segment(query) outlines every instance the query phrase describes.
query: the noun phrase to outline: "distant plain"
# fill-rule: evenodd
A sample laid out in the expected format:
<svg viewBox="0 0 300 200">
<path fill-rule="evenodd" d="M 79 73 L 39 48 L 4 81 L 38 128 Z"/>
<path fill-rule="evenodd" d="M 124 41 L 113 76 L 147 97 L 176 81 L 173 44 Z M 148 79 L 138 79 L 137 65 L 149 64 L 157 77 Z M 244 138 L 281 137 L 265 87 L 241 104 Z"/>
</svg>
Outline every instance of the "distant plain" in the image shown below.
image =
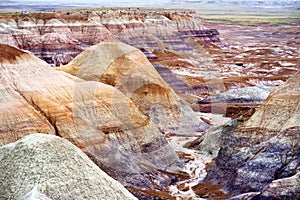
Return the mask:
<svg viewBox="0 0 300 200">
<path fill-rule="evenodd" d="M 177 9 L 189 9 L 194 10 L 204 19 L 209 22 L 245 25 L 260 25 L 264 24 L 269 25 L 280 25 L 293 24 L 297 25 L 300 24 L 300 9 L 296 7 L 275 7 L 269 8 L 259 7 L 261 8 L 253 7 L 249 7 L 234 5 L 226 5 L 201 3 L 186 3 L 182 4 L 174 3 L 169 3 L 165 1 L 154 4 L 146 1 L 132 2 L 111 2 L 105 1 L 90 3 L 84 3 L 75 0 L 74 2 L 54 2 L 47 4 L 47 2 L 41 1 L 24 1 L 28 3 L 23 3 L 19 1 L 7 1 L 0 4 L 0 13 L 28 11 L 32 12 L 62 9 L 83 8 L 102 8 L 115 7 L 130 8 L 153 8 L 160 9 L 158 8 Z"/>
</svg>

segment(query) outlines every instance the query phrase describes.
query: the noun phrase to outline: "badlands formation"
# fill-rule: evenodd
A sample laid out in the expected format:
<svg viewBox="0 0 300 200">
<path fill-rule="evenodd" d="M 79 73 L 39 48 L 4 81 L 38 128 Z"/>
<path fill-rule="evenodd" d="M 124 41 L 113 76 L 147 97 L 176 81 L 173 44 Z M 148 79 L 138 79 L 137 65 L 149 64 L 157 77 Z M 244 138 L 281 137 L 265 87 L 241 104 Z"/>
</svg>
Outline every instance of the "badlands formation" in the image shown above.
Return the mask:
<svg viewBox="0 0 300 200">
<path fill-rule="evenodd" d="M 136 199 L 133 195 L 128 192 L 122 185 L 110 177 L 96 166 L 82 151 L 66 140 L 56 136 L 41 134 L 31 134 L 14 143 L 11 143 L 0 148 L 1 172 L 0 179 L 1 183 L 0 188 L 0 199 L 38 199 L 42 200 L 59 199 L 85 199 Z"/>
<path fill-rule="evenodd" d="M 271 92 L 268 98 L 247 122 L 227 132 L 221 136 L 220 150 L 214 165 L 209 172 L 205 180 L 217 180 L 217 182 L 225 184 L 226 190 L 240 196 L 232 199 L 248 198 L 253 197 L 252 199 L 298 199 L 300 196 L 300 181 L 299 177 L 300 173 L 299 163 L 300 149 L 300 80 L 300 73 L 299 72 L 289 80 Z"/>
<path fill-rule="evenodd" d="M 210 24 L 203 20 L 196 12 L 187 10 L 141 9 L 133 8 L 131 9 L 98 9 L 66 10 L 24 14 L 14 13 L 0 15 L 0 43 L 6 44 L 30 51 L 53 66 L 58 66 L 67 64 L 87 47 L 109 40 L 117 40 L 132 46 L 142 51 L 164 79 L 177 92 L 183 94 L 183 98 L 191 103 L 194 111 L 211 112 L 211 105 L 206 98 L 212 95 L 217 95 L 231 89 L 255 86 L 277 86 L 281 84 L 298 71 L 299 61 L 299 25 L 270 26 L 262 24 L 257 26 L 249 26 L 218 24 Z M 255 108 L 259 105 L 249 98 L 249 104 L 231 102 L 227 104 L 225 108 L 222 102 L 215 102 L 212 109 L 214 113 L 220 113 L 232 117 Z"/>
<path fill-rule="evenodd" d="M 189 106 L 178 97 L 174 91 L 161 77 L 143 53 L 137 49 L 120 42 L 103 42 L 85 50 L 67 65 L 57 69 L 70 73 L 85 80 L 98 81 L 111 85 L 119 90 L 131 99 L 145 115 L 149 116 L 159 129 L 167 133 L 186 134 L 191 135 L 199 133 L 201 133 L 208 128 L 206 124 L 202 122 Z"/>
<path fill-rule="evenodd" d="M 14 13 L 0 15 L 0 170 L 0 199 L 135 199 L 127 190 L 139 199 L 300 199 L 299 176 L 300 79 L 299 68 L 299 26 L 290 25 L 274 27 L 263 25 L 255 27 L 220 24 L 210 24 L 202 20 L 195 12 L 183 10 L 121 9 L 87 9 L 83 10 L 66 10 L 24 14 Z"/>
<path fill-rule="evenodd" d="M 142 188 L 152 188 L 151 181 L 155 180 L 158 185 L 162 182 L 171 181 L 172 178 L 158 171 L 167 172 L 180 163 L 176 154 L 168 143 L 166 139 L 155 125 L 149 116 L 143 114 L 133 102 L 119 90 L 109 85 L 99 82 L 87 81 L 57 70 L 35 56 L 6 45 L 1 45 L 1 52 L 5 52 L 1 65 L 1 131 L 0 144 L 4 145 L 13 142 L 26 135 L 33 133 L 43 133 L 57 135 L 69 140 L 87 154 L 102 169 L 125 185 L 130 185 Z"/>
</svg>

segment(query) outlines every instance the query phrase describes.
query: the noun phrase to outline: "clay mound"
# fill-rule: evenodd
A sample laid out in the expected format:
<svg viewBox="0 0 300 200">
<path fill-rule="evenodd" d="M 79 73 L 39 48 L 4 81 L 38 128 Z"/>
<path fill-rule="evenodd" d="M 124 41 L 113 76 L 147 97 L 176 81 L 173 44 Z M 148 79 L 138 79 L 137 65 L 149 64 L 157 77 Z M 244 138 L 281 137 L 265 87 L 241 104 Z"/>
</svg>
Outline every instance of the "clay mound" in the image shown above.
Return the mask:
<svg viewBox="0 0 300 200">
<path fill-rule="evenodd" d="M 117 89 L 103 83 L 83 80 L 66 73 L 53 69 L 46 63 L 31 54 L 24 53 L 22 57 L 17 58 L 13 63 L 0 63 L 0 146 L 13 142 L 26 135 L 37 132 L 58 135 L 70 141 L 89 155 L 92 160 L 105 171 L 125 185 L 152 188 L 151 179 L 164 182 L 170 178 L 159 174 L 158 170 L 167 170 L 178 163 L 178 157 L 165 138 L 150 119 L 140 111 L 130 99 Z M 150 178 L 150 173 L 157 173 Z"/>
<path fill-rule="evenodd" d="M 83 152 L 68 141 L 59 137 L 43 134 L 32 134 L 21 139 L 16 142 L 4 146 L 0 148 L 0 159 L 1 163 L 0 168 L 1 172 L 0 177 L 0 199 L 66 199 L 132 199 L 136 199 L 133 195 L 128 192 L 122 185 L 110 177 L 96 166 Z"/>
<path fill-rule="evenodd" d="M 294 180 L 299 176 L 300 135 L 300 73 L 298 73 L 285 83 L 277 88 L 272 92 L 264 103 L 246 123 L 234 130 L 223 133 L 224 140 L 217 158 L 216 164 L 208 174 L 207 179 L 216 179 L 221 183 L 225 183 L 225 187 L 227 191 L 237 195 L 238 194 L 252 192 L 258 192 L 257 199 L 263 198 L 282 199 L 300 199 L 300 189 L 292 185 L 298 181 Z M 273 192 L 278 190 L 283 192 Z"/>
<path fill-rule="evenodd" d="M 300 126 L 300 92 L 300 73 L 298 73 L 286 81 L 286 83 L 280 86 L 270 94 L 263 106 L 258 110 L 248 122 L 246 126 L 250 128 L 255 127 L 259 127 L 263 129 L 276 130 L 285 130 L 294 127 Z"/>
<path fill-rule="evenodd" d="M 147 59 L 145 55 L 139 50 L 123 43 L 119 42 L 104 42 L 87 49 L 76 57 L 72 62 L 65 66 L 59 68 L 59 69 L 77 76 L 86 80 L 90 80 L 99 81 L 113 86 L 118 89 L 131 99 L 145 115 L 149 116 L 154 123 L 158 126 L 160 130 L 180 134 L 192 134 L 198 132 L 202 132 L 207 129 L 207 124 L 201 121 L 187 104 L 181 100 L 173 90 L 160 76 L 152 65 Z"/>
</svg>

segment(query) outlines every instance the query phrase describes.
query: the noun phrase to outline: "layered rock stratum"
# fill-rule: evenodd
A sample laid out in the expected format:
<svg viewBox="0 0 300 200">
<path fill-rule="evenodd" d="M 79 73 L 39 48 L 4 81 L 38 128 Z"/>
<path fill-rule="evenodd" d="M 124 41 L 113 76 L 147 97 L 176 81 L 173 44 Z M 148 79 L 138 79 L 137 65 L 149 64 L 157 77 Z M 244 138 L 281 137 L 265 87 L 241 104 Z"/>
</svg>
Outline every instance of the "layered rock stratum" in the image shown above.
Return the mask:
<svg viewBox="0 0 300 200">
<path fill-rule="evenodd" d="M 182 100 L 178 96 L 174 91 L 160 76 L 152 65 L 141 51 L 126 44 L 119 42 L 102 42 L 85 50 L 67 65 L 59 68 L 58 69 L 72 74 L 85 80 L 95 81 L 99 81 L 113 86 L 122 92 L 133 101 L 144 114 L 148 116 L 156 124 L 158 128 L 164 132 L 189 135 L 200 134 L 208 128 L 207 124 L 199 119 L 192 109 Z"/>
<path fill-rule="evenodd" d="M 177 11 L 153 10 L 149 9 L 145 10 L 135 10 L 124 9 L 120 10 L 110 9 L 88 9 L 81 11 L 72 10 L 56 11 L 52 11 L 41 13 L 32 13 L 24 15 L 2 15 L 0 21 L 0 31 L 1 33 L 0 42 L 31 51 L 36 55 L 50 63 L 54 63 L 55 65 L 66 64 L 73 57 L 80 53 L 84 48 L 108 39 L 116 38 L 142 49 L 151 57 L 153 49 L 160 49 L 160 39 L 167 45 L 177 50 L 188 51 L 192 49 L 188 44 L 182 43 L 186 37 L 191 34 L 190 30 L 197 30 L 194 35 L 201 35 L 205 36 L 206 40 L 218 40 L 216 31 L 206 31 L 199 21 L 201 19 L 197 16 L 193 16 L 195 13 L 191 11 Z M 178 33 L 184 38 L 178 38 Z"/>
<path fill-rule="evenodd" d="M 0 145 L 4 145 L 15 141 L 22 137 L 36 132 L 57 135 L 70 141 L 86 153 L 99 167 L 125 185 L 146 188 L 152 188 L 151 180 L 157 180 L 159 184 L 171 178 L 157 170 L 165 171 L 178 164 L 178 157 L 170 146 L 165 138 L 148 116 L 144 115 L 130 99 L 117 89 L 104 83 L 84 80 L 66 73 L 51 68 L 47 63 L 32 55 L 6 45 L 1 45 L 1 70 L 0 75 L 1 79 L 1 98 L 0 104 L 1 108 L 0 121 L 1 126 Z"/>
<path fill-rule="evenodd" d="M 0 147 L 0 168 L 1 172 L 0 177 L 0 199 L 37 199 L 41 200 L 60 199 L 108 199 L 136 199 L 133 195 L 128 192 L 121 184 L 110 177 L 104 172 L 94 163 L 79 149 L 67 140 L 60 137 L 44 134 L 31 134 L 15 142 Z"/>
<path fill-rule="evenodd" d="M 9 13 L 0 15 L 0 42 L 14 46 L 33 53 L 53 66 L 62 66 L 58 72 L 45 63 L 29 54 L 5 45 L 0 46 L 0 61 L 1 65 L 0 78 L 0 146 L 13 142 L 26 135 L 38 132 L 57 135 L 67 139 L 84 151 L 99 167 L 124 185 L 139 198 L 154 198 L 171 199 L 176 198 L 191 199 L 195 198 L 236 199 L 248 198 L 257 199 L 288 199 L 299 198 L 299 106 L 299 74 L 284 85 L 283 83 L 299 71 L 299 23 L 280 26 L 269 26 L 265 24 L 254 26 L 246 26 L 204 22 L 196 12 L 185 10 L 145 9 L 112 9 L 106 8 L 50 11 L 37 13 Z M 169 173 L 179 161 L 177 156 L 160 131 L 171 134 L 164 134 L 185 164 L 180 169 L 188 174 L 189 179 L 178 181 L 177 175 Z M 194 110 L 208 113 L 196 113 L 211 126 L 205 134 L 198 132 L 207 128 L 186 105 L 186 101 L 190 103 Z M 215 164 L 203 183 L 213 157 L 218 154 Z M 46 198 L 43 194 L 36 193 L 39 188 L 34 188 L 30 194 L 35 194 L 39 197 Z M 200 143 L 199 151 L 186 148 Z M 246 123 L 235 127 L 254 113 L 253 117 Z M 260 109 L 255 112 L 270 92 L 272 93 Z M 221 115 L 238 118 L 226 124 L 229 119 Z M 196 139 L 195 132 L 203 136 Z M 282 85 L 273 92 L 270 89 Z"/>
<path fill-rule="evenodd" d="M 228 131 L 223 135 L 224 141 L 221 146 L 215 165 L 207 176 L 207 180 L 214 179 L 219 183 L 225 184 L 226 190 L 234 195 L 243 193 L 247 193 L 255 199 L 297 199 L 300 197 L 299 178 L 300 134 L 299 124 L 300 114 L 300 90 L 300 73 L 298 73 L 285 83 L 274 90 L 263 104 L 248 121 L 234 130 Z"/>
<path fill-rule="evenodd" d="M 111 9 L 107 8 L 99 9 L 94 9 L 62 10 L 23 14 L 16 13 L 4 14 L 0 15 L 0 42 L 18 47 L 32 52 L 37 56 L 49 63 L 58 66 L 69 63 L 72 59 L 86 48 L 102 41 L 116 39 L 141 50 L 154 65 L 169 69 L 169 71 L 157 70 L 165 80 L 169 84 L 187 100 L 192 104 L 194 110 L 208 112 L 226 113 L 228 107 L 228 116 L 238 116 L 260 105 L 248 104 L 240 105 L 228 104 L 219 108 L 210 108 L 215 105 L 198 105 L 199 100 L 233 89 L 245 87 L 260 86 L 279 86 L 299 70 L 299 39 L 298 35 L 299 25 L 269 26 L 262 24 L 255 26 L 248 26 L 208 23 L 201 18 L 197 12 L 187 10 L 151 9 Z"/>
</svg>

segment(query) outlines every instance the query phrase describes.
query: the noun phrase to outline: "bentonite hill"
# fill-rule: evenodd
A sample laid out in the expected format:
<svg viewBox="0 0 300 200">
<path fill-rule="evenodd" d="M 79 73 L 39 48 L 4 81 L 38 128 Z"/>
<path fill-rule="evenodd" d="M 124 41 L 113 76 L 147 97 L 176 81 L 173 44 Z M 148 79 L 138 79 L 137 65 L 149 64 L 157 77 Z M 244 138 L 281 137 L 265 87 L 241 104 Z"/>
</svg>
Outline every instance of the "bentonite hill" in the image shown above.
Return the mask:
<svg viewBox="0 0 300 200">
<path fill-rule="evenodd" d="M 70 199 L 230 199 L 287 199 L 300 199 L 300 120 L 299 21 L 276 24 L 258 22 L 253 24 L 206 20 L 199 12 L 191 9 L 132 8 L 96 8 L 12 12 L 0 13 L 0 200 L 13 199 L 39 200 Z M 174 5 L 199 5 L 191 2 L 173 1 Z M 270 1 L 269 6 L 284 6 Z"/>
</svg>

